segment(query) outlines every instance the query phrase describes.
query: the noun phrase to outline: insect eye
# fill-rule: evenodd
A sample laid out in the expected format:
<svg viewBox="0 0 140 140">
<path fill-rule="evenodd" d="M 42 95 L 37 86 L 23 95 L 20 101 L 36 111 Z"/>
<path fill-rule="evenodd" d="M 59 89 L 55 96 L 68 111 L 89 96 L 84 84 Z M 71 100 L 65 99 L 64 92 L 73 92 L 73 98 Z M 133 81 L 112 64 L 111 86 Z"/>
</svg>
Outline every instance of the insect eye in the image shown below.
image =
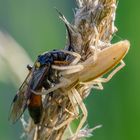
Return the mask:
<svg viewBox="0 0 140 140">
<path fill-rule="evenodd" d="M 36 68 L 40 68 L 41 65 L 40 62 L 36 62 L 35 66 Z"/>
</svg>

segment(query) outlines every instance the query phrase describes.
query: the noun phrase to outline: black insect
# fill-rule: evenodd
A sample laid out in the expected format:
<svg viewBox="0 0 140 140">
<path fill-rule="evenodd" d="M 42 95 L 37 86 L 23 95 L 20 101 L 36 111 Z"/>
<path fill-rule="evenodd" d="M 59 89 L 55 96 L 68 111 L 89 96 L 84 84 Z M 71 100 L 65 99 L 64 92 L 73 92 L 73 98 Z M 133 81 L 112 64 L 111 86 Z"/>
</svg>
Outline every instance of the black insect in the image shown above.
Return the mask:
<svg viewBox="0 0 140 140">
<path fill-rule="evenodd" d="M 27 108 L 28 108 L 30 116 L 31 116 L 35 124 L 38 124 L 40 121 L 42 113 L 43 106 L 42 105 L 42 96 L 34 93 L 41 92 L 44 87 L 46 90 L 49 89 L 52 83 L 55 84 L 56 81 L 57 83 L 57 77 L 54 78 L 52 72 L 51 65 L 54 64 L 59 65 L 59 63 L 64 62 L 66 61 L 69 54 L 66 53 L 62 51 L 51 51 L 38 56 L 38 57 L 35 63 L 34 63 L 33 67 L 28 66 L 29 73 L 23 83 L 20 87 L 17 93 L 14 98 L 11 106 L 11 110 L 9 118 L 11 122 L 15 123 L 21 116 L 25 110 Z"/>
</svg>

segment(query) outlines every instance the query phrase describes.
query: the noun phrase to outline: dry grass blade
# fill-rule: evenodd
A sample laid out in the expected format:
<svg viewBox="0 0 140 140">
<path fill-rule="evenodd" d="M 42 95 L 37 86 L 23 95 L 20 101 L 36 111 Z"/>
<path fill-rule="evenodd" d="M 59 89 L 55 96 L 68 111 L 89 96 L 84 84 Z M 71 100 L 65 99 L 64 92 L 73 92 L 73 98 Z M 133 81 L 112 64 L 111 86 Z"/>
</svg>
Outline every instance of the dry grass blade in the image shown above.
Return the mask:
<svg viewBox="0 0 140 140">
<path fill-rule="evenodd" d="M 16 86 L 23 81 L 27 74 L 27 70 L 24 68 L 28 65 L 26 64 L 32 64 L 32 62 L 25 50 L 14 40 L 11 36 L 4 32 L 0 32 L 0 59 L 2 59 L 2 61 L 3 61 L 6 66 L 7 64 L 7 69 L 4 71 L 8 71 L 8 70 L 12 72 L 13 73 L 9 76 L 12 78 L 13 82 L 13 83 L 17 84 Z M 1 67 L 1 71 L 3 69 L 2 65 Z M 19 60 L 17 61 L 14 60 Z"/>
</svg>

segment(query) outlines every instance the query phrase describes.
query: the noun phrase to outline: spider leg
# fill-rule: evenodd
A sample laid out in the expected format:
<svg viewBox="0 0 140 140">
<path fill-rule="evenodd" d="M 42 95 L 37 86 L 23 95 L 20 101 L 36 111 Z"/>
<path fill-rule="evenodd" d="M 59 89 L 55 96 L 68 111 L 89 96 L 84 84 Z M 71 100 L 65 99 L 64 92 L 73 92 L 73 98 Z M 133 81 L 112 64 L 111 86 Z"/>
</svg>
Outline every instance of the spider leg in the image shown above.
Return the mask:
<svg viewBox="0 0 140 140">
<path fill-rule="evenodd" d="M 78 64 L 76 65 L 64 66 L 60 66 L 52 65 L 52 68 L 58 70 L 62 72 L 59 72 L 59 75 L 63 76 L 66 75 L 78 72 L 82 70 L 84 68 L 83 65 Z"/>
<path fill-rule="evenodd" d="M 58 70 L 66 70 L 77 69 L 82 70 L 83 69 L 83 65 L 77 64 L 79 65 L 75 65 L 65 66 L 60 66 L 52 65 L 52 68 Z"/>
<path fill-rule="evenodd" d="M 81 82 L 79 84 L 83 85 L 83 87 L 90 87 L 95 89 L 98 89 L 98 90 L 103 90 L 103 86 L 99 78 L 95 80 L 93 80 L 89 82 Z M 98 80 L 99 79 L 99 80 Z"/>
<path fill-rule="evenodd" d="M 59 83 L 52 87 L 48 89 L 43 91 L 44 92 L 39 93 L 35 93 L 35 94 L 40 95 L 45 95 L 54 91 L 60 88 L 64 87 L 68 84 L 72 82 L 66 78 L 62 77 L 60 79 L 60 83 Z"/>
<path fill-rule="evenodd" d="M 106 78 L 102 78 L 102 76 L 100 79 L 100 77 L 94 80 L 87 82 L 81 82 L 78 84 L 88 85 L 86 86 L 90 85 L 88 86 L 93 85 L 93 88 L 101 90 L 103 89 L 102 83 L 105 83 L 111 80 L 113 76 L 125 66 L 125 62 L 124 64 L 123 60 L 121 60 L 120 65 L 113 70 Z M 97 84 L 96 86 L 94 85 Z"/>
<path fill-rule="evenodd" d="M 79 110 L 77 102 L 73 95 L 71 91 L 68 92 L 68 96 L 69 98 L 71 103 L 74 110 L 74 113 L 77 117 L 79 114 Z"/>
<path fill-rule="evenodd" d="M 83 69 L 83 66 L 79 64 L 77 66 L 76 64 L 80 61 L 81 57 L 78 53 L 68 51 L 64 50 L 60 50 L 63 52 L 71 55 L 75 57 L 75 58 L 72 62 L 71 61 L 69 66 L 62 66 L 52 65 L 52 68 L 57 70 L 61 70 L 62 71 L 58 74 L 61 75 L 66 75 L 70 74 L 75 73 Z"/>
<path fill-rule="evenodd" d="M 125 62 L 124 64 L 123 60 L 121 60 L 120 65 L 113 70 L 106 78 L 99 78 L 99 81 L 103 83 L 105 83 L 111 80 L 113 76 L 125 66 Z"/>
<path fill-rule="evenodd" d="M 61 124 L 55 127 L 54 130 L 57 130 L 66 125 L 70 124 L 72 120 L 74 120 L 76 117 L 77 116 L 78 116 L 79 112 L 79 109 L 76 110 L 75 107 L 78 105 L 79 105 L 82 111 L 84 116 L 83 116 L 82 120 L 81 120 L 79 125 L 74 136 L 73 135 L 72 140 L 75 140 L 77 136 L 79 133 L 79 132 L 83 125 L 86 120 L 87 116 L 87 110 L 82 100 L 82 99 L 76 89 L 73 88 L 68 94 L 72 105 L 75 113 L 76 114 L 76 116 L 72 116 L 73 117 L 71 117 L 66 120 Z"/>
<path fill-rule="evenodd" d="M 54 130 L 57 130 L 61 128 L 66 125 L 70 124 L 72 120 L 73 120 L 78 116 L 79 112 L 79 108 L 77 107 L 77 103 L 74 97 L 73 96 L 72 92 L 71 91 L 67 91 L 69 92 L 67 93 L 73 108 L 73 112 L 67 111 L 67 112 L 72 116 L 68 117 L 69 118 L 64 121 L 62 121 L 64 122 L 54 127 Z"/>
<path fill-rule="evenodd" d="M 90 82 L 90 85 L 85 83 L 81 85 L 80 83 L 80 86 L 77 88 L 76 88 L 78 92 L 82 98 L 83 99 L 84 99 L 89 96 L 90 92 L 91 94 L 91 89 L 94 89 L 103 90 L 103 87 L 101 82 L 95 83 L 96 82 L 92 82 L 91 84 Z"/>
<path fill-rule="evenodd" d="M 103 90 L 103 86 L 101 82 L 97 82 L 99 83 L 96 83 L 96 85 L 93 84 L 92 88 L 94 89 Z"/>
<path fill-rule="evenodd" d="M 36 126 L 34 134 L 33 140 L 38 140 L 38 131 L 39 127 L 38 129 L 39 126 Z"/>
<path fill-rule="evenodd" d="M 64 50 L 60 50 L 63 52 L 69 54 L 74 57 L 76 58 L 70 63 L 73 65 L 77 64 L 80 60 L 81 59 L 81 55 L 75 52 L 68 51 Z"/>
<path fill-rule="evenodd" d="M 88 96 L 90 92 L 87 91 L 90 91 L 91 88 L 101 90 L 103 90 L 103 86 L 102 83 L 105 83 L 111 80 L 114 75 L 125 66 L 125 64 L 121 59 L 121 64 L 112 71 L 107 77 L 108 78 L 98 78 L 94 80 L 87 82 L 80 82 L 79 85 L 84 85 L 79 89 L 78 90 L 78 91 L 82 97 L 83 98 L 87 97 Z"/>
<path fill-rule="evenodd" d="M 81 57 L 78 53 L 77 53 L 64 50 L 61 50 L 61 51 L 69 54 L 75 57 L 75 58 L 71 63 L 70 61 L 70 66 L 62 66 L 52 65 L 52 68 L 58 70 L 64 70 L 77 69 L 80 67 L 83 68 L 83 66 L 81 65 L 75 65 L 80 61 Z M 60 64 L 61 63 L 64 61 L 61 62 L 60 60 Z M 66 62 L 66 61 L 63 62 L 67 63 Z M 58 63 L 58 62 L 57 61 L 57 63 Z"/>
<path fill-rule="evenodd" d="M 76 132 L 72 138 L 72 140 L 76 140 L 76 139 L 78 135 L 80 130 L 84 124 L 87 118 L 88 113 L 84 103 L 83 102 L 83 101 L 80 95 L 76 89 L 74 87 L 72 90 L 71 88 L 74 97 L 75 97 L 76 100 L 83 114 L 83 116 L 77 128 Z"/>
<path fill-rule="evenodd" d="M 63 121 L 64 122 L 58 125 L 53 128 L 54 130 L 58 130 L 66 125 L 70 124 L 70 122 L 75 118 L 73 117 L 69 117 L 67 120 Z"/>
</svg>

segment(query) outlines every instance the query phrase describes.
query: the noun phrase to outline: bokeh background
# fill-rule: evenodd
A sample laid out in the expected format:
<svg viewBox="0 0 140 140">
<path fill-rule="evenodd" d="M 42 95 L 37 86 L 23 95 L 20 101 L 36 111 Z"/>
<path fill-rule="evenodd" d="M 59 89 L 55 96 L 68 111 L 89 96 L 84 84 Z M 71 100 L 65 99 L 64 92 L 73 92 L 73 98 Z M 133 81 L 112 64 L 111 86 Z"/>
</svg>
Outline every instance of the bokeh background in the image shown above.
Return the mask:
<svg viewBox="0 0 140 140">
<path fill-rule="evenodd" d="M 31 61 L 34 61 L 38 54 L 48 50 L 63 48 L 65 44 L 65 38 L 66 34 L 64 24 L 58 19 L 58 15 L 53 7 L 57 7 L 62 13 L 64 13 L 68 20 L 71 21 L 73 17 L 73 13 L 72 9 L 76 7 L 74 0 L 0 0 L 0 30 L 4 31 L 10 34 L 25 50 L 24 54 L 29 56 L 29 60 L 28 58 L 27 61 L 19 60 L 25 57 L 20 58 L 21 54 L 17 50 L 17 52 L 9 47 L 9 50 L 7 54 L 7 59 L 11 60 L 9 65 L 6 60 L 0 57 L 0 140 L 19 140 L 22 131 L 22 127 L 19 121 L 15 125 L 11 125 L 8 121 L 8 117 L 9 109 L 12 99 L 16 92 L 20 84 L 20 80 L 22 81 L 23 74 L 22 70 L 27 72 L 26 68 L 26 62 L 31 63 Z M 131 44 L 131 48 L 126 58 L 125 57 L 126 67 L 117 73 L 109 83 L 104 84 L 104 90 L 100 91 L 94 90 L 86 100 L 85 102 L 87 107 L 89 111 L 88 120 L 87 122 L 91 128 L 99 124 L 103 124 L 103 127 L 95 131 L 93 135 L 89 140 L 140 140 L 140 34 L 140 7 L 139 9 L 140 1 L 138 0 L 120 0 L 118 6 L 116 20 L 116 25 L 119 30 L 116 35 L 114 41 L 126 39 L 130 40 Z M 20 68 L 21 74 L 21 80 L 15 78 L 14 71 L 19 71 Z M 1 48 L 1 41 L 0 44 L 0 53 L 4 55 L 4 49 L 6 48 Z M 13 62 L 18 60 L 22 63 L 19 64 Z M 12 61 L 16 56 L 18 58 Z"/>
</svg>

